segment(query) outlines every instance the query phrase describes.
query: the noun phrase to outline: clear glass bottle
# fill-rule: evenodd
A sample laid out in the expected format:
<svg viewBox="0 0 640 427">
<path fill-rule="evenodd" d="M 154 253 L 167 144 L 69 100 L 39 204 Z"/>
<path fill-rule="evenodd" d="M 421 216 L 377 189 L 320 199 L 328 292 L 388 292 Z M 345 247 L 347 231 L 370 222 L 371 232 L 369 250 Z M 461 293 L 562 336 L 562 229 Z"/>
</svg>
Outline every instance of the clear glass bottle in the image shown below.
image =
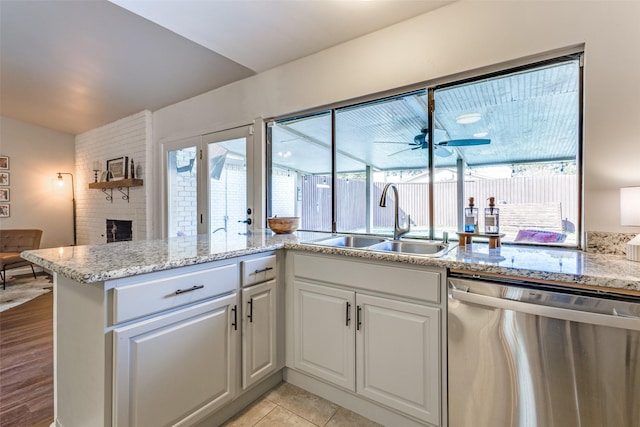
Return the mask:
<svg viewBox="0 0 640 427">
<path fill-rule="evenodd" d="M 469 206 L 464 209 L 464 232 L 469 233 L 474 233 L 477 231 L 478 217 L 478 209 L 474 205 L 474 198 L 470 196 L 469 201 Z"/>
<path fill-rule="evenodd" d="M 484 226 L 486 234 L 499 234 L 499 209 L 495 207 L 495 197 L 489 197 L 489 207 L 485 208 L 484 213 Z"/>
</svg>

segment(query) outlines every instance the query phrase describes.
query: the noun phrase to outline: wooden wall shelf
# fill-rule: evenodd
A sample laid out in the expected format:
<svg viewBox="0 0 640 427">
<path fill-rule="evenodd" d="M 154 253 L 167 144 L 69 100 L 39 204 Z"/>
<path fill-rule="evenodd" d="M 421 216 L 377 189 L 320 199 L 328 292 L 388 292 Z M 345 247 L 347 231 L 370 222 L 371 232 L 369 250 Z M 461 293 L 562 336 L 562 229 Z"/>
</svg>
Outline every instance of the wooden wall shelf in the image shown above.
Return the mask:
<svg viewBox="0 0 640 427">
<path fill-rule="evenodd" d="M 143 186 L 143 179 L 124 179 L 122 180 L 92 183 L 89 183 L 89 189 L 100 189 L 106 196 L 106 200 L 113 203 L 113 190 L 114 188 L 122 194 L 122 199 L 129 202 L 129 188 L 132 187 Z"/>
<path fill-rule="evenodd" d="M 108 189 L 130 187 L 143 186 L 143 179 L 124 179 L 122 180 L 92 183 L 89 183 L 89 189 Z"/>
</svg>

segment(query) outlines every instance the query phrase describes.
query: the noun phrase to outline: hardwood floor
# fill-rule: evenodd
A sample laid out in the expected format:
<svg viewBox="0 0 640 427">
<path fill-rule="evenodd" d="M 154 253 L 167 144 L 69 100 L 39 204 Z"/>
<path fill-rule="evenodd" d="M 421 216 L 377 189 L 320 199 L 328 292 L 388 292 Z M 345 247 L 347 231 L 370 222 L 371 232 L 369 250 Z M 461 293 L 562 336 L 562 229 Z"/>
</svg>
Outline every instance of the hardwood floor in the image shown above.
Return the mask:
<svg viewBox="0 0 640 427">
<path fill-rule="evenodd" d="M 28 302 L 0 313 L 0 427 L 45 427 L 50 425 L 53 421 L 53 291 Z"/>
</svg>

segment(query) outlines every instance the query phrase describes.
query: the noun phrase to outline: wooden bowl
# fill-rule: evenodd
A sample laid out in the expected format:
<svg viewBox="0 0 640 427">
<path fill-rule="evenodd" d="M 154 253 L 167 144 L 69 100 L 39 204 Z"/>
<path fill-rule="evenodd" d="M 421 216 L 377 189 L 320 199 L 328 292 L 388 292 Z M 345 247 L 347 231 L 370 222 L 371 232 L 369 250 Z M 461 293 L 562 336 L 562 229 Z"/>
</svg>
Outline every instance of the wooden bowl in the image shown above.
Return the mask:
<svg viewBox="0 0 640 427">
<path fill-rule="evenodd" d="M 268 219 L 269 228 L 276 234 L 286 234 L 291 233 L 297 230 L 300 224 L 300 217 L 274 217 Z"/>
</svg>

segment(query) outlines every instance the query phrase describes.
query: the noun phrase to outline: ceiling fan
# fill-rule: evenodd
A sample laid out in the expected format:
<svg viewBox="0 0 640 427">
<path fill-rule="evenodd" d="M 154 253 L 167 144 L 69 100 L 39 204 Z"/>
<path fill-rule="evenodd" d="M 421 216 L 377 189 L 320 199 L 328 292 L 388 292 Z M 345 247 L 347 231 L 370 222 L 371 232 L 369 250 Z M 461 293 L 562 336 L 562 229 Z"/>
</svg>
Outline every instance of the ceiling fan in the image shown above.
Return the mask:
<svg viewBox="0 0 640 427">
<path fill-rule="evenodd" d="M 489 139 L 475 138 L 470 138 L 466 139 L 459 139 L 445 140 L 435 143 L 435 155 L 442 157 L 448 157 L 453 153 L 445 147 L 463 147 L 479 145 L 485 145 L 490 144 L 491 140 Z M 420 134 L 416 135 L 411 142 L 381 141 L 375 141 L 376 143 L 397 144 L 403 144 L 409 146 L 407 148 L 388 155 L 392 156 L 408 150 L 424 149 L 428 149 L 428 129 L 423 128 Z"/>
</svg>

